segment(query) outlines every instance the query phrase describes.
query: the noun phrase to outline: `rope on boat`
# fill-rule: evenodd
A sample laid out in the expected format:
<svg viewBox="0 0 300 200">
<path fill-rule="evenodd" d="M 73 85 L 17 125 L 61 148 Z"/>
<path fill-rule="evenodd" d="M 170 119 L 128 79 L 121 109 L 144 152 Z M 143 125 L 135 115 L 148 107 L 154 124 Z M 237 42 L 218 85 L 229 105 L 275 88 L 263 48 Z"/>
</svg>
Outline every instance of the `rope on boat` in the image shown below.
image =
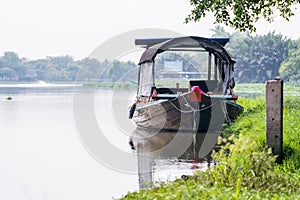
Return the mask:
<svg viewBox="0 0 300 200">
<path fill-rule="evenodd" d="M 211 105 L 206 107 L 202 109 L 196 109 L 189 104 L 189 103 L 183 95 L 183 99 L 185 100 L 186 104 L 184 104 L 185 106 L 191 109 L 192 110 L 186 111 L 182 110 L 177 107 L 177 106 L 172 103 L 172 101 L 170 101 L 170 104 L 178 111 L 184 113 L 199 112 L 203 111 L 212 107 L 216 104 L 216 102 L 212 104 Z"/>
<path fill-rule="evenodd" d="M 202 109 L 196 109 L 190 105 L 190 104 L 184 96 L 183 98 L 186 104 L 183 104 L 187 107 L 191 109 L 189 111 L 185 111 L 178 108 L 171 100 L 170 103 L 177 111 L 184 113 L 192 113 L 192 111 L 194 116 L 193 119 L 193 129 L 194 131 L 197 130 L 197 125 L 198 125 L 196 117 L 196 112 L 200 112 L 208 109 L 214 107 L 212 106 L 216 105 L 217 101 L 212 104 L 211 105 L 206 107 Z M 227 121 L 229 120 L 229 116 L 226 108 L 226 104 L 227 103 L 223 102 L 223 107 L 221 104 L 222 113 L 224 113 L 224 117 Z"/>
</svg>

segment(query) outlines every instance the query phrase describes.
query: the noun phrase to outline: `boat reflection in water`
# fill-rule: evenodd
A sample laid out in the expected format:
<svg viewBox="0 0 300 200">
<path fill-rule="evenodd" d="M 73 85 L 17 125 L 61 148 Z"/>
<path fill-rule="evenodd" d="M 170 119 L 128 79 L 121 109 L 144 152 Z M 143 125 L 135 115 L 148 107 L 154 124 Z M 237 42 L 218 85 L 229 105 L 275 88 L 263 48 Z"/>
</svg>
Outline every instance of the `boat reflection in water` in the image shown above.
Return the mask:
<svg viewBox="0 0 300 200">
<path fill-rule="evenodd" d="M 210 154 L 215 145 L 220 132 L 200 133 L 183 131 L 179 132 L 173 132 L 162 130 L 154 130 L 137 128 L 131 138 L 129 142 L 133 151 L 137 154 L 138 164 L 139 185 L 140 189 L 147 187 L 156 182 L 169 180 L 171 181 L 180 178 L 184 175 L 192 175 L 198 170 L 205 170 L 210 164 Z"/>
</svg>

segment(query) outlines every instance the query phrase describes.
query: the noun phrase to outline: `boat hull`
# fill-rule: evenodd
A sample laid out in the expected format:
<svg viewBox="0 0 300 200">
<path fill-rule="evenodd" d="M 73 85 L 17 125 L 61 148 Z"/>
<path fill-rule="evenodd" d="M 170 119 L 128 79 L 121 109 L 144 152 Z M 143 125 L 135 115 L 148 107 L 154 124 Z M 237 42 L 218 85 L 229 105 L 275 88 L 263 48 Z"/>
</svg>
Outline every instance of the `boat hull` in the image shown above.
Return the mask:
<svg viewBox="0 0 300 200">
<path fill-rule="evenodd" d="M 164 99 L 151 102 L 138 106 L 136 108 L 132 118 L 136 124 L 140 127 L 154 129 L 193 131 L 202 132 L 206 132 L 210 130 L 214 131 L 217 130 L 221 130 L 224 123 L 234 118 L 243 111 L 241 107 L 235 107 L 236 104 L 231 102 L 229 106 L 227 100 L 220 98 L 211 98 L 208 96 L 202 96 L 201 101 L 197 102 L 191 100 L 191 93 L 185 93 L 187 94 L 180 95 L 174 99 L 169 100 Z M 232 115 L 231 110 L 235 110 Z"/>
</svg>

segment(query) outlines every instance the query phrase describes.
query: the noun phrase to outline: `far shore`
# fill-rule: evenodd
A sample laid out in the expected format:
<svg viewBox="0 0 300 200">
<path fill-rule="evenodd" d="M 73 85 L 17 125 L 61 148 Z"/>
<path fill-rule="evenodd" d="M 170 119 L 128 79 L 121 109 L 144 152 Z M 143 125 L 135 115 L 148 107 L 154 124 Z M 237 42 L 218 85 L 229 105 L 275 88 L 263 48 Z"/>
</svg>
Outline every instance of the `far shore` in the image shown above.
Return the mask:
<svg viewBox="0 0 300 200">
<path fill-rule="evenodd" d="M 80 86 L 89 88 L 106 89 L 117 89 L 132 90 L 137 88 L 137 83 L 133 81 L 117 82 L 98 82 L 94 81 L 86 82 L 82 81 L 66 82 L 60 81 L 62 82 L 56 82 L 34 81 L 0 81 L 0 87 L 21 87 L 26 86 L 31 87 L 64 86 Z M 265 83 L 238 83 L 234 89 L 234 90 L 237 95 L 246 93 L 251 94 L 264 95 L 265 91 Z M 284 91 L 285 95 L 300 96 L 300 85 L 295 83 L 286 82 L 284 85 Z"/>
</svg>

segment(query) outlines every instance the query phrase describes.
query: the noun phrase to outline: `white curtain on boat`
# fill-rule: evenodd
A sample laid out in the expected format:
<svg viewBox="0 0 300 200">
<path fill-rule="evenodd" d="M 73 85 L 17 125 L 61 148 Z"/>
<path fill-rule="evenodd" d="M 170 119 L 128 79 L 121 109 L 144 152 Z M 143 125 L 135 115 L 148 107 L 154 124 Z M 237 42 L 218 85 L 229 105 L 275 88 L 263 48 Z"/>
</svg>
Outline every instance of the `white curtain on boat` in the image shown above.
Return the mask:
<svg viewBox="0 0 300 200">
<path fill-rule="evenodd" d="M 230 88 L 230 84 L 232 80 L 233 76 L 233 65 L 228 63 L 226 63 L 224 67 L 225 71 L 225 77 L 223 85 L 223 94 L 226 94 L 224 95 L 228 94 L 229 91 L 227 90 Z"/>
<path fill-rule="evenodd" d="M 148 97 L 151 95 L 151 91 L 153 84 L 153 69 L 154 63 L 152 62 L 145 62 L 140 65 L 139 74 L 139 81 L 138 96 L 144 96 Z"/>
</svg>

